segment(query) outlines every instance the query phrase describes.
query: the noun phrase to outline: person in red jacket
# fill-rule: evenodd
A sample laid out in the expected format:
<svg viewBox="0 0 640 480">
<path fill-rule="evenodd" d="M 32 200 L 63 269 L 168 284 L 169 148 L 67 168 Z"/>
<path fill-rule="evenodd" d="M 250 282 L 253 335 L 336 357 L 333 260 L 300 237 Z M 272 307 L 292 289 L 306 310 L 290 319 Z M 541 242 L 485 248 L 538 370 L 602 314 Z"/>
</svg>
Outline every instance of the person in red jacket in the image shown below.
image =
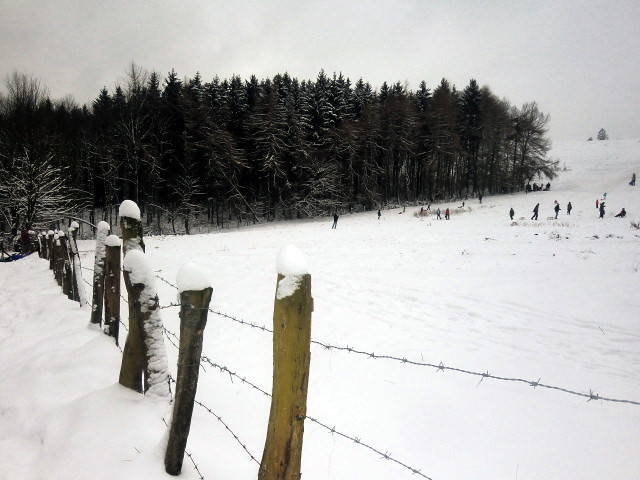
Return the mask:
<svg viewBox="0 0 640 480">
<path fill-rule="evenodd" d="M 450 219 L 450 209 L 448 208 L 446 208 L 445 213 L 445 219 L 448 220 Z"/>
</svg>

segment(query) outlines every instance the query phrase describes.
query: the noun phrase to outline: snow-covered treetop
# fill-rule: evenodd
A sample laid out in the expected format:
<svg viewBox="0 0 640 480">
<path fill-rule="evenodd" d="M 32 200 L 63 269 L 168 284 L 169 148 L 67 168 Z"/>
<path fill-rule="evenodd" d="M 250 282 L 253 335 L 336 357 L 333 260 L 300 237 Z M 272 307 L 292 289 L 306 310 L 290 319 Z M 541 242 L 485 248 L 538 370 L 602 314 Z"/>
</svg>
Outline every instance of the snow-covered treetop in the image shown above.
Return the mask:
<svg viewBox="0 0 640 480">
<path fill-rule="evenodd" d="M 103 231 L 110 231 L 110 226 L 107 222 L 103 221 L 100 221 L 97 226 L 97 228 L 98 232 Z"/>
<path fill-rule="evenodd" d="M 131 200 L 125 200 L 120 205 L 118 213 L 119 217 L 126 217 L 134 219 L 139 221 L 141 219 L 140 210 L 137 204 Z"/>
<path fill-rule="evenodd" d="M 79 223 L 75 221 L 73 221 L 70 225 L 69 229 L 71 229 L 75 230 L 79 229 Z"/>
<path fill-rule="evenodd" d="M 120 239 L 117 235 L 114 234 L 107 236 L 105 240 L 105 246 L 114 247 L 120 247 L 121 245 L 121 241 Z"/>
<path fill-rule="evenodd" d="M 125 271 L 129 272 L 129 277 L 132 284 L 143 284 L 155 291 L 155 275 L 146 257 L 145 253 L 140 250 L 129 250 L 126 254 L 123 261 L 123 267 Z"/>
<path fill-rule="evenodd" d="M 305 256 L 298 248 L 293 245 L 285 245 L 280 251 L 277 258 L 277 273 L 285 276 L 290 275 L 295 275 L 299 276 L 309 273 L 308 265 Z"/>
<path fill-rule="evenodd" d="M 176 280 L 178 288 L 178 293 L 182 293 L 184 291 L 200 291 L 205 289 L 211 287 L 211 282 L 204 271 L 197 264 L 190 262 L 181 266 L 178 271 Z"/>
</svg>

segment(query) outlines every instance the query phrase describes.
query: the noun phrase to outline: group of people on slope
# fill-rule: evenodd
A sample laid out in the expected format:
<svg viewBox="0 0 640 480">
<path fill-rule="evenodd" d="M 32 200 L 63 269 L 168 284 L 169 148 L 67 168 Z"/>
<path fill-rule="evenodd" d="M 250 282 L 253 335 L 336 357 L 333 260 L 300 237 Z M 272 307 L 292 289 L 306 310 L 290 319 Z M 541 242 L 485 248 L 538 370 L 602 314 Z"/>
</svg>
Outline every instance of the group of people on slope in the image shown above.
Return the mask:
<svg viewBox="0 0 640 480">
<path fill-rule="evenodd" d="M 538 218 L 540 204 L 538 202 L 533 209 L 533 214 L 530 220 L 537 220 Z M 559 202 L 556 200 L 554 200 L 554 209 L 555 215 L 554 219 L 557 219 L 559 213 L 561 209 Z M 571 202 L 568 202 L 566 209 L 568 215 L 570 215 L 573 207 Z M 510 217 L 513 221 L 513 207 L 510 211 Z"/>
</svg>

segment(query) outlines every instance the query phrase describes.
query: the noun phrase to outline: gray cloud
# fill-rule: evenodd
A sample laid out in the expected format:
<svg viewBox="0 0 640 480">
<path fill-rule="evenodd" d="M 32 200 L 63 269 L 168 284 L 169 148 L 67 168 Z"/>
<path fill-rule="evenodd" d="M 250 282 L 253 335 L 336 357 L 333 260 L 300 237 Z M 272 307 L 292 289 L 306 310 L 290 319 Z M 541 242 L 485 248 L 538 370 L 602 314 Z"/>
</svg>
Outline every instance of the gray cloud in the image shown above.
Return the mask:
<svg viewBox="0 0 640 480">
<path fill-rule="evenodd" d="M 204 78 L 256 75 L 260 78 L 286 71 L 301 79 L 314 79 L 321 68 L 328 72 L 341 71 L 353 80 L 362 77 L 377 87 L 386 82 L 405 81 L 414 89 L 422 79 L 433 89 L 444 76 L 461 89 L 473 78 L 516 105 L 535 100 L 543 111 L 551 114 L 551 135 L 554 140 L 588 138 L 604 126 L 612 138 L 640 137 L 640 120 L 636 110 L 640 102 L 640 67 L 637 53 L 640 37 L 634 30 L 640 18 L 640 2 L 632 1 L 447 1 L 430 0 L 416 1 L 251 1 L 199 0 L 179 2 L 137 0 L 101 2 L 69 1 L 0 0 L 0 79 L 15 70 L 38 76 L 56 98 L 72 93 L 80 103 L 90 102 L 104 85 L 111 89 L 131 62 L 164 75 L 174 67 L 180 76 L 190 76 L 199 70 Z"/>
</svg>

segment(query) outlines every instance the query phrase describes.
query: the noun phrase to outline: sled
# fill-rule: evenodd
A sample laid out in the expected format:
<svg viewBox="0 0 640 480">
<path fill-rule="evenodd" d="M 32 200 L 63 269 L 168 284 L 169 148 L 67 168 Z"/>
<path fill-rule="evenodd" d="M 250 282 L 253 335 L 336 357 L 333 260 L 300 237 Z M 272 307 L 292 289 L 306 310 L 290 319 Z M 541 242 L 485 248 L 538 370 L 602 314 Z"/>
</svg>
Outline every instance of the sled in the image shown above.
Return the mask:
<svg viewBox="0 0 640 480">
<path fill-rule="evenodd" d="M 550 220 L 556 220 L 556 218 L 554 217 L 548 217 L 545 219 Z"/>
</svg>

